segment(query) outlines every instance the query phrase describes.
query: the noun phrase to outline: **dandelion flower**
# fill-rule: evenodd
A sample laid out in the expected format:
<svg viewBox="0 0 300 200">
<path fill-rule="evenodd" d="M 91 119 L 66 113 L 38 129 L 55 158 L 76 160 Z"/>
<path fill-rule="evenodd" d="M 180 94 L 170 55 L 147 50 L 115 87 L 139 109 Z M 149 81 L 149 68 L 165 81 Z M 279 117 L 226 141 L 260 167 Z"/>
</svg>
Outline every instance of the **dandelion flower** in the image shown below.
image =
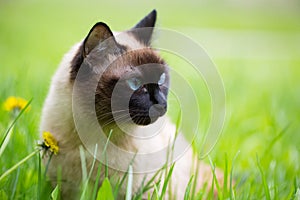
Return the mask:
<svg viewBox="0 0 300 200">
<path fill-rule="evenodd" d="M 7 98 L 7 99 L 4 103 L 3 105 L 4 109 L 5 110 L 10 112 L 11 111 L 17 110 L 20 111 L 25 108 L 26 104 L 27 106 L 28 101 L 22 98 L 18 97 L 10 96 L 12 97 Z"/>
<path fill-rule="evenodd" d="M 59 148 L 58 144 L 56 140 L 50 132 L 45 131 L 44 133 L 43 131 L 43 140 L 44 140 L 41 146 L 47 151 L 48 150 L 56 155 L 57 155 L 58 151 L 59 153 Z"/>
</svg>

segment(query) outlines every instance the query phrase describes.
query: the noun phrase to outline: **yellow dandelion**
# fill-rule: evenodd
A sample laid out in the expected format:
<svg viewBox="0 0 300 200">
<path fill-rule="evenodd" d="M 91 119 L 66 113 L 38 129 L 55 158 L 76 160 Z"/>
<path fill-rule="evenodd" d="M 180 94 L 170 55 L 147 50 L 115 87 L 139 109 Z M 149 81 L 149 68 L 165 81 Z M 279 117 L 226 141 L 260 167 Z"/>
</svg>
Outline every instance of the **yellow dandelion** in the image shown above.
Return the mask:
<svg viewBox="0 0 300 200">
<path fill-rule="evenodd" d="M 20 111 L 25 108 L 25 107 L 28 103 L 28 101 L 22 98 L 18 97 L 10 96 L 12 97 L 6 98 L 8 99 L 4 102 L 3 106 L 4 108 L 4 110 L 9 111 L 17 110 Z"/>
<path fill-rule="evenodd" d="M 45 131 L 44 133 L 43 131 L 43 140 L 44 140 L 41 146 L 44 148 L 46 149 L 44 150 L 48 150 L 50 151 L 56 155 L 57 155 L 58 151 L 59 153 L 59 148 L 58 144 L 56 140 L 50 132 Z"/>
</svg>

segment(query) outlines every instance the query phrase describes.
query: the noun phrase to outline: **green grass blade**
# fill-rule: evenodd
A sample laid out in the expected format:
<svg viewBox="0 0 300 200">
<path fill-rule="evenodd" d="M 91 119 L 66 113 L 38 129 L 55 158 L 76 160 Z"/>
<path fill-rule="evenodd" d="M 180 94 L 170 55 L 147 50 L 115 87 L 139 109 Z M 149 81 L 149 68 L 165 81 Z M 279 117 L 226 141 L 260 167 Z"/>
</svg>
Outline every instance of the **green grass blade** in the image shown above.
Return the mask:
<svg viewBox="0 0 300 200">
<path fill-rule="evenodd" d="M 128 172 L 124 173 L 124 174 L 120 182 L 120 185 L 122 185 L 127 177 L 128 176 Z"/>
<path fill-rule="evenodd" d="M 276 142 L 281 138 L 282 138 L 287 131 L 290 126 L 290 124 L 286 125 L 279 133 L 279 134 L 274 137 L 265 150 L 262 157 L 266 157 L 266 156 L 270 151 Z"/>
<path fill-rule="evenodd" d="M 232 161 L 230 173 L 230 187 L 229 185 L 230 198 L 231 200 L 235 199 L 233 188 L 233 171 L 235 164 L 235 162 L 240 152 L 241 151 L 238 151 Z"/>
<path fill-rule="evenodd" d="M 107 139 L 106 143 L 104 147 L 103 154 L 105 162 L 105 177 L 108 177 L 108 163 L 107 156 L 106 152 L 108 144 L 110 140 L 113 130 L 111 129 Z"/>
<path fill-rule="evenodd" d="M 93 160 L 92 164 L 88 177 L 89 180 L 92 175 L 95 165 L 97 156 L 98 144 L 97 145 L 96 143 L 94 152 L 93 156 Z"/>
<path fill-rule="evenodd" d="M 97 173 L 95 182 L 92 195 L 92 200 L 96 199 L 97 192 L 100 179 L 101 175 L 102 164 L 99 162 Z"/>
<path fill-rule="evenodd" d="M 133 200 L 142 200 L 142 195 L 138 195 L 140 194 L 143 194 L 144 186 L 146 178 L 146 176 L 144 176 L 142 182 L 142 183 L 139 189 L 138 190 L 137 194 L 135 194 L 135 197 L 134 195 Z"/>
<path fill-rule="evenodd" d="M 126 200 L 131 200 L 132 196 L 132 192 L 133 176 L 133 169 L 131 165 L 129 166 L 128 175 L 127 189 L 126 192 Z"/>
<path fill-rule="evenodd" d="M 194 176 L 191 176 L 188 183 L 185 191 L 184 200 L 189 200 L 190 198 L 191 187 L 193 182 Z"/>
<path fill-rule="evenodd" d="M 87 179 L 87 172 L 86 163 L 86 159 L 84 150 L 82 146 L 79 146 L 80 154 L 81 163 L 82 173 L 82 179 L 84 183 Z"/>
<path fill-rule="evenodd" d="M 37 199 L 40 200 L 41 198 L 41 190 L 42 186 L 41 175 L 41 157 L 39 153 L 38 156 L 38 176 L 37 191 Z"/>
<path fill-rule="evenodd" d="M 299 200 L 300 198 L 300 189 L 299 187 L 294 195 L 294 200 Z"/>
<path fill-rule="evenodd" d="M 298 185 L 297 176 L 295 176 L 294 179 L 293 183 L 294 185 L 293 191 L 293 195 L 296 196 L 297 192 L 300 193 L 300 185 Z M 300 195 L 299 193 L 298 195 Z"/>
<path fill-rule="evenodd" d="M 215 180 L 214 176 L 212 179 L 211 187 L 210 196 L 211 194 L 210 199 L 215 199 L 214 196 Z M 214 171 L 214 170 L 213 169 L 213 171 Z"/>
<path fill-rule="evenodd" d="M 256 154 L 257 164 L 257 165 L 259 169 L 261 176 L 261 178 L 262 180 L 265 193 L 265 196 L 267 200 L 271 200 L 269 188 L 266 180 L 266 177 L 263 170 L 261 166 L 257 155 Z"/>
<path fill-rule="evenodd" d="M 10 125 L 6 132 L 4 133 L 4 137 L 1 142 L 0 145 L 1 148 L 8 134 L 18 120 L 29 106 L 31 103 L 33 99 L 30 100 L 29 100 L 25 107 L 21 110 L 13 121 Z M 1 153 L 0 155 L 1 157 Z"/>
<path fill-rule="evenodd" d="M 226 152 L 225 154 L 225 160 L 224 173 L 223 192 L 223 196 L 225 199 L 228 198 L 228 187 L 227 189 L 228 185 L 227 187 L 228 181 L 228 157 Z"/>
<path fill-rule="evenodd" d="M 164 199 L 160 197 L 159 194 L 158 186 L 155 184 L 154 187 L 154 191 L 152 195 L 153 198 L 155 194 L 155 199 L 160 200 Z M 153 199 L 152 197 L 151 199 Z"/>
<path fill-rule="evenodd" d="M 179 126 L 180 128 L 181 120 L 181 110 L 179 110 L 179 111 L 176 122 L 175 127 L 176 127 L 175 132 L 175 136 L 172 142 L 170 137 L 167 150 L 167 156 L 165 165 L 168 166 L 168 164 L 172 162 L 173 158 L 173 154 L 175 146 L 176 139 L 180 131 Z M 171 188 L 168 190 L 169 194 L 169 198 L 172 198 L 172 190 Z M 168 167 L 166 167 L 165 170 L 165 177 L 167 176 L 168 172 Z M 169 183 L 169 185 L 172 185 L 172 181 L 170 178 Z M 171 144 L 173 145 L 170 145 Z"/>
<path fill-rule="evenodd" d="M 222 195 L 221 191 L 216 175 L 215 170 L 215 166 L 212 161 L 209 155 L 208 158 L 210 162 L 211 167 L 213 175 L 212 194 L 212 198 L 214 198 L 214 188 L 213 188 L 215 184 L 218 194 L 219 198 L 221 199 L 223 198 Z"/>
<path fill-rule="evenodd" d="M 11 124 L 10 125 L 6 132 L 5 131 L 4 136 L 1 142 L 0 147 L 0 158 L 8 144 L 10 139 L 13 132 L 13 128 L 16 123 L 18 120 L 22 115 L 28 107 L 32 101 L 32 98 L 26 105 L 18 114 Z"/>
<path fill-rule="evenodd" d="M 208 184 L 209 183 L 205 182 L 200 190 L 201 191 L 198 191 L 196 195 L 195 196 L 194 198 L 193 195 L 191 199 L 193 200 L 194 199 L 198 200 L 207 199 L 208 199 L 209 192 L 208 194 L 207 189 Z"/>
<path fill-rule="evenodd" d="M 160 179 L 155 183 L 153 184 L 152 188 L 154 189 L 151 195 L 151 198 L 149 199 L 156 199 L 156 200 L 160 199 L 159 194 L 159 190 L 161 183 L 161 179 Z"/>
<path fill-rule="evenodd" d="M 142 192 L 136 196 L 138 197 L 136 198 L 139 198 L 142 194 L 146 192 L 150 189 L 154 187 L 155 184 L 153 184 L 155 180 L 158 176 L 161 177 L 162 175 L 163 170 L 165 166 L 163 167 L 154 174 L 151 178 L 146 184 L 143 188 Z M 159 181 L 162 178 L 158 178 Z"/>
<path fill-rule="evenodd" d="M 289 194 L 286 199 L 298 199 L 296 200 L 300 199 L 300 188 L 297 183 L 297 176 L 295 176 L 294 179 L 293 184 L 293 188 L 292 186 Z"/>
<path fill-rule="evenodd" d="M 161 193 L 161 198 L 163 199 L 164 196 L 168 185 L 172 175 L 175 164 L 176 163 L 173 163 L 170 168 L 166 178 L 164 181 L 163 187 Z"/>
<path fill-rule="evenodd" d="M 182 120 L 181 111 L 180 109 L 179 112 L 176 122 L 175 126 L 176 124 L 175 136 L 174 141 L 172 145 L 172 151 L 174 151 L 175 143 L 177 137 L 179 133 L 179 127 L 181 123 Z"/>
<path fill-rule="evenodd" d="M 197 178 L 199 174 L 199 170 L 202 170 L 198 168 L 200 168 L 200 160 L 198 159 L 196 159 L 196 163 L 195 174 L 195 178 L 193 182 L 192 189 L 192 194 L 191 199 L 194 199 L 196 194 L 196 189 L 198 178 Z"/>
<path fill-rule="evenodd" d="M 6 171 L 0 176 L 0 181 L 1 181 L 7 176 L 15 170 L 20 166 L 26 162 L 28 160 L 34 156 L 35 154 L 39 152 L 39 150 L 36 150 L 24 158 L 16 164 Z"/>
<path fill-rule="evenodd" d="M 97 200 L 114 200 L 112 188 L 110 182 L 108 178 L 105 178 L 100 188 L 99 189 L 97 196 Z"/>
<path fill-rule="evenodd" d="M 93 155 L 93 160 L 92 165 L 87 178 L 83 183 L 83 188 L 81 194 L 81 198 L 79 199 L 83 200 L 87 198 L 85 195 L 86 195 L 88 187 L 89 181 L 91 177 L 92 173 L 93 172 L 96 160 L 97 150 L 98 150 L 98 146 L 96 143 L 95 148 Z"/>
<path fill-rule="evenodd" d="M 3 200 L 8 200 L 8 197 L 5 191 L 3 190 L 5 189 L 1 189 L 0 192 L 0 199 Z"/>
<path fill-rule="evenodd" d="M 119 190 L 120 188 L 123 184 L 128 174 L 128 172 L 129 171 L 125 172 L 120 182 L 117 183 L 116 186 L 114 190 L 114 194 L 115 198 L 118 196 Z"/>
<path fill-rule="evenodd" d="M 1 157 L 9 142 L 14 131 L 12 130 L 14 130 L 12 126 L 11 130 L 10 128 L 9 131 L 5 136 L 2 142 L 0 149 L 0 157 Z"/>
<path fill-rule="evenodd" d="M 44 177 L 43 175 L 44 179 L 46 179 L 47 173 L 51 159 L 52 159 L 53 153 L 51 153 L 46 165 L 45 168 Z"/>
<path fill-rule="evenodd" d="M 133 157 L 130 162 L 128 169 L 124 174 L 120 182 L 118 182 L 115 188 L 114 193 L 115 197 L 118 195 L 119 189 L 123 184 L 129 172 L 129 167 L 132 167 L 134 160 L 137 154 L 135 153 Z M 144 184 L 144 179 L 143 182 Z"/>
<path fill-rule="evenodd" d="M 16 177 L 14 181 L 13 187 L 10 197 L 11 200 L 16 199 L 13 197 L 15 197 L 17 185 L 19 179 L 20 169 L 19 167 L 17 170 L 17 172 Z"/>
<path fill-rule="evenodd" d="M 56 186 L 52 192 L 51 193 L 51 200 L 58 200 L 59 198 L 60 189 L 59 191 L 59 185 L 56 185 Z"/>
</svg>

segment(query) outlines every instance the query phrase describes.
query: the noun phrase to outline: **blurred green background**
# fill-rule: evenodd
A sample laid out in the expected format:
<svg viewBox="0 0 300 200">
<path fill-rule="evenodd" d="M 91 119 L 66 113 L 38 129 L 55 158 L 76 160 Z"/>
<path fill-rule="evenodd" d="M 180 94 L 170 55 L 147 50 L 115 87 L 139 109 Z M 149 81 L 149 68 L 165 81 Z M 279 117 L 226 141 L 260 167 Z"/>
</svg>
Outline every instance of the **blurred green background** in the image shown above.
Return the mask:
<svg viewBox="0 0 300 200">
<path fill-rule="evenodd" d="M 219 168 L 224 168 L 224 158 L 226 153 L 230 162 L 238 152 L 240 152 L 234 164 L 237 183 L 237 197 L 243 198 L 262 197 L 263 189 L 256 161 L 256 155 L 260 160 L 273 195 L 281 200 L 286 197 L 299 186 L 300 166 L 300 60 L 300 2 L 296 0 L 239 1 L 235 0 L 219 1 L 190 1 L 161 1 L 157 0 L 151 1 L 61 1 L 57 0 L 47 1 L 10 1 L 0 0 L 0 7 L 0 103 L 4 102 L 7 97 L 13 95 L 29 99 L 33 98 L 31 111 L 19 123 L 19 128 L 14 137 L 19 138 L 12 141 L 0 161 L 0 168 L 2 172 L 33 150 L 35 142 L 38 138 L 38 128 L 41 109 L 48 90 L 51 78 L 62 57 L 73 44 L 84 38 L 95 22 L 104 21 L 114 30 L 119 31 L 130 28 L 154 8 L 158 10 L 158 26 L 179 31 L 192 38 L 205 49 L 216 65 L 223 79 L 227 97 L 227 115 L 223 133 L 211 156 Z M 9 123 L 9 115 L 1 109 L 0 114 L 0 131 L 4 133 Z M 21 168 L 26 173 L 35 173 L 33 162 Z M 0 185 L 8 194 L 10 190 L 6 184 Z M 22 189 L 30 188 L 35 183 L 25 180 L 29 184 Z"/>
</svg>

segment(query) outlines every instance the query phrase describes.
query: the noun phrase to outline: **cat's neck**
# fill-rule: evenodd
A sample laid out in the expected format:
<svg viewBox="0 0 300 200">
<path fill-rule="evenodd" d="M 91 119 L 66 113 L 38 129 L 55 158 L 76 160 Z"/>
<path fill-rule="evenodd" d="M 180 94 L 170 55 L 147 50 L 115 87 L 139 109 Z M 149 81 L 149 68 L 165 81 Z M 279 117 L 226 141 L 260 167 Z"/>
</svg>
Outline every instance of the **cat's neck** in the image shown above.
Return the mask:
<svg viewBox="0 0 300 200">
<path fill-rule="evenodd" d="M 128 150 L 133 151 L 137 150 L 138 147 L 134 144 L 137 144 L 143 141 L 151 140 L 151 138 L 160 137 L 157 135 L 160 135 L 166 127 L 166 123 L 168 123 L 168 119 L 164 116 L 162 117 L 161 117 L 155 122 L 151 124 L 146 126 L 142 126 L 134 124 L 121 124 L 111 123 L 110 125 L 106 126 L 102 129 L 106 136 L 111 142 L 120 147 Z M 169 128 L 171 131 L 170 127 Z"/>
<path fill-rule="evenodd" d="M 132 142 L 132 136 L 129 134 L 115 123 L 112 123 L 106 126 L 102 129 L 104 133 L 109 140 L 111 142 L 115 144 L 115 145 L 124 149 L 124 148 L 131 151 L 135 151 L 137 150 L 135 146 L 131 144 Z M 131 132 L 134 132 L 137 128 L 138 127 L 131 126 L 130 129 Z M 129 148 L 131 149 L 128 149 Z"/>
</svg>

